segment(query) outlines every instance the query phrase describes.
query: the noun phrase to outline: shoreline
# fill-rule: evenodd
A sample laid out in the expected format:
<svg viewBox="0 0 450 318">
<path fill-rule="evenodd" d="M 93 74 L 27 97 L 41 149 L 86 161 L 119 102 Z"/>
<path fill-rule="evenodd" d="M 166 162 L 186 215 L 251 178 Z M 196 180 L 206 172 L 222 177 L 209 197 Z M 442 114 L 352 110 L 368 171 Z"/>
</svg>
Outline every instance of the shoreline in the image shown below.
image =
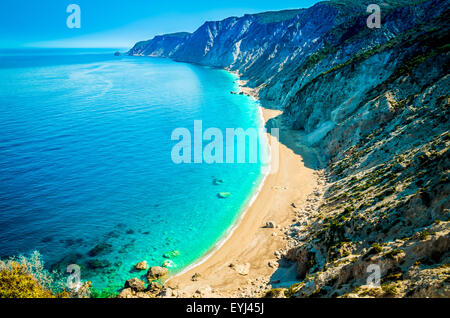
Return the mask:
<svg viewBox="0 0 450 318">
<path fill-rule="evenodd" d="M 302 157 L 297 152 L 296 145 L 299 141 L 297 132 L 283 126 L 279 119 L 282 111 L 265 108 L 256 91 L 244 86 L 247 82 L 240 79 L 238 74 L 234 72 L 229 72 L 237 76 L 236 82 L 239 86 L 239 91 L 259 101 L 258 110 L 262 119 L 263 127 L 270 120 L 275 121 L 280 129 L 280 140 L 267 133 L 267 141 L 269 145 L 276 145 L 279 150 L 279 170 L 273 173 L 271 164 L 268 167 L 262 181 L 235 223 L 221 240 L 202 258 L 168 279 L 165 283 L 165 297 L 247 297 L 241 290 L 248 285 L 260 285 L 259 290 L 270 287 L 270 278 L 282 264 L 280 259 L 283 250 L 288 244 L 288 238 L 284 231 L 291 225 L 296 212 L 292 205 L 298 209 L 306 204 L 306 198 L 317 185 L 317 178 L 313 168 L 306 167 Z M 274 228 L 265 227 L 267 222 L 273 222 Z M 291 176 L 298 173 L 298 178 Z"/>
<path fill-rule="evenodd" d="M 239 212 L 236 220 L 228 229 L 224 235 L 220 238 L 218 242 L 214 244 L 208 252 L 199 259 L 188 266 L 179 272 L 168 278 L 166 282 L 167 283 L 171 280 L 186 273 L 207 261 L 211 257 L 222 247 L 240 225 L 249 209 L 250 209 L 252 205 L 257 199 L 272 169 L 271 160 L 270 163 L 266 165 L 262 164 L 262 177 L 258 185 L 247 202 L 240 212 Z M 261 127 L 263 129 L 267 121 L 264 116 L 264 108 L 261 104 L 258 97 L 253 95 L 244 94 L 258 102 L 257 109 Z M 244 85 L 240 79 L 237 73 L 229 71 L 232 74 L 236 76 L 235 84 L 236 82 L 241 92 Z M 269 140 L 266 135 L 266 144 L 270 150 L 270 145 Z M 273 153 L 269 152 L 270 159 Z"/>
</svg>

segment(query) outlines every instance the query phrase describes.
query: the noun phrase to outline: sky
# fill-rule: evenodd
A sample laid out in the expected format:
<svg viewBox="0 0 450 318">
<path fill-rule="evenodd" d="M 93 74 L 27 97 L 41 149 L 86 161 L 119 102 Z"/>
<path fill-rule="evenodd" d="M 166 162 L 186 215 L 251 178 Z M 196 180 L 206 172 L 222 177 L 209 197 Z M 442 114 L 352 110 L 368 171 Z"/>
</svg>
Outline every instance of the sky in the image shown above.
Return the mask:
<svg viewBox="0 0 450 318">
<path fill-rule="evenodd" d="M 46 47 L 89 47 L 130 48 L 138 41 L 147 40 L 156 35 L 182 31 L 193 32 L 206 21 L 219 20 L 231 16 L 241 16 L 247 13 L 256 13 L 266 11 L 310 7 L 319 0 L 161 0 L 157 1 L 151 0 L 0 0 L 0 48 Z M 70 14 L 66 12 L 69 4 L 77 4 L 81 10 L 80 20 L 81 28 L 69 28 L 66 22 Z"/>
</svg>

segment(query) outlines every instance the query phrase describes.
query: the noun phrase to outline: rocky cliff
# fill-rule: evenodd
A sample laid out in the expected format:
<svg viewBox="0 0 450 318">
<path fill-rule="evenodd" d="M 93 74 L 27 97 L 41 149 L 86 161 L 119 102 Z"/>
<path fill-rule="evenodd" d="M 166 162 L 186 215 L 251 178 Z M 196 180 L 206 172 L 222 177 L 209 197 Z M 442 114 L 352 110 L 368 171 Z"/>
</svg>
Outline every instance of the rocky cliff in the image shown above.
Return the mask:
<svg viewBox="0 0 450 318">
<path fill-rule="evenodd" d="M 207 22 L 191 35 L 186 33 L 156 37 L 152 40 L 137 44 L 128 54 L 169 57 L 177 61 L 190 62 L 222 68 L 239 73 L 258 94 L 264 104 L 276 105 L 284 111 L 283 118 L 291 127 L 302 131 L 306 145 L 319 148 L 325 162 L 328 185 L 312 211 L 299 211 L 299 222 L 294 224 L 290 233 L 295 242 L 285 257 L 298 263 L 299 283 L 284 291 L 283 295 L 307 297 L 312 296 L 360 296 L 450 296 L 449 277 L 449 171 L 450 167 L 449 98 L 449 0 L 412 1 L 391 0 L 381 3 L 382 17 L 381 29 L 367 28 L 367 7 L 372 1 L 346 1 L 321 2 L 308 9 L 282 11 L 233 17 L 217 22 Z M 378 264 L 381 269 L 381 287 L 366 286 L 367 269 L 370 264 Z"/>
</svg>

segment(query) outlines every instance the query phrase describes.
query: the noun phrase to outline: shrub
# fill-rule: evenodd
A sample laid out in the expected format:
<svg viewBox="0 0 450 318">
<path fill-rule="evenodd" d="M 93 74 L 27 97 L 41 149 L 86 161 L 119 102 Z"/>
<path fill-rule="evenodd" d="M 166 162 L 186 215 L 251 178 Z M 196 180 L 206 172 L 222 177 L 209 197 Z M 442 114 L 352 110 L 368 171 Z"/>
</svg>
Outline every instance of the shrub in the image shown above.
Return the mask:
<svg viewBox="0 0 450 318">
<path fill-rule="evenodd" d="M 30 257 L 21 256 L 4 261 L 0 261 L 0 298 L 45 298 L 68 297 L 68 293 L 64 290 L 64 286 L 62 280 L 57 280 L 55 275 L 48 272 L 44 268 L 41 256 L 38 252 L 33 252 Z"/>
<path fill-rule="evenodd" d="M 392 284 L 382 284 L 381 287 L 384 292 L 386 296 L 395 296 L 397 293 L 397 288 L 395 283 L 390 283 Z"/>
<path fill-rule="evenodd" d="M 289 297 L 293 297 L 304 285 L 303 281 L 292 285 L 285 291 L 285 296 L 289 298 Z"/>
<path fill-rule="evenodd" d="M 427 231 L 425 230 L 421 232 L 420 232 L 418 236 L 419 239 L 422 240 L 426 240 L 430 235 L 431 234 Z"/>
<path fill-rule="evenodd" d="M 281 288 L 274 288 L 270 290 L 265 294 L 264 298 L 276 298 L 283 297 L 287 296 L 284 294 L 286 293 L 285 289 Z"/>
<path fill-rule="evenodd" d="M 377 243 L 373 243 L 371 247 L 366 253 L 363 257 L 364 260 L 367 259 L 373 255 L 379 254 L 382 250 L 382 246 L 381 245 Z"/>
<path fill-rule="evenodd" d="M 40 285 L 36 278 L 31 275 L 24 266 L 16 262 L 10 262 L 10 268 L 4 268 L 0 270 L 0 298 L 54 298 L 55 296 L 51 292 Z"/>
<path fill-rule="evenodd" d="M 399 249 L 394 249 L 390 251 L 384 255 L 387 258 L 392 259 L 397 255 L 403 252 L 403 250 Z"/>
<path fill-rule="evenodd" d="M 377 243 L 373 243 L 371 247 L 372 247 L 374 253 L 375 251 L 375 254 L 378 254 L 383 251 L 381 250 L 383 249 L 381 245 Z"/>
<path fill-rule="evenodd" d="M 346 250 L 345 250 L 342 254 L 343 257 L 347 257 L 348 256 L 352 254 L 348 251 Z"/>
</svg>

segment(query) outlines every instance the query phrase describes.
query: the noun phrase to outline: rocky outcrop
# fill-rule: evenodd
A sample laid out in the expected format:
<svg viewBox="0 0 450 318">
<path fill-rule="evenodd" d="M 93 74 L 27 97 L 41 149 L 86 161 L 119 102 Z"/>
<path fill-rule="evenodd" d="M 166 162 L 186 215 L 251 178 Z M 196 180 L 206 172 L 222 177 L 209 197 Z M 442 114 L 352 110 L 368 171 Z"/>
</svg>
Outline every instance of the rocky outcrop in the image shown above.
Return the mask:
<svg viewBox="0 0 450 318">
<path fill-rule="evenodd" d="M 152 298 L 159 297 L 162 291 L 162 286 L 154 281 L 150 283 L 146 289 L 145 282 L 138 279 L 139 278 L 134 278 L 129 280 L 125 283 L 125 287 L 118 296 L 118 298 Z"/>
<path fill-rule="evenodd" d="M 168 274 L 168 269 L 164 267 L 163 267 L 156 266 L 152 267 L 148 270 L 147 275 L 148 280 L 150 281 L 162 278 Z"/>
<path fill-rule="evenodd" d="M 145 290 L 145 282 L 140 280 L 137 278 L 132 278 L 134 279 L 127 280 L 125 284 L 125 288 L 129 288 L 137 292 L 141 292 Z"/>
</svg>

